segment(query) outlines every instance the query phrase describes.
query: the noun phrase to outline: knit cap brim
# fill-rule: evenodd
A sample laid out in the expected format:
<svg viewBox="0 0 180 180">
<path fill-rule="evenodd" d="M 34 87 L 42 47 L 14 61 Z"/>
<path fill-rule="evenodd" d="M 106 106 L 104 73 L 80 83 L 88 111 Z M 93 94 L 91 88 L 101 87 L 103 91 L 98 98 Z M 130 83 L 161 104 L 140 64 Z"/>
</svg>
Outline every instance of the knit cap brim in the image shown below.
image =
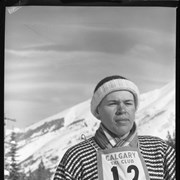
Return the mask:
<svg viewBox="0 0 180 180">
<path fill-rule="evenodd" d="M 106 96 L 110 93 L 114 91 L 122 91 L 122 90 L 131 92 L 132 93 L 134 97 L 136 110 L 137 110 L 139 102 L 139 90 L 137 86 L 131 81 L 127 79 L 114 79 L 107 82 L 102 85 L 94 92 L 91 102 L 91 111 L 94 116 L 97 117 L 97 108 L 98 106 L 105 96 Z"/>
</svg>

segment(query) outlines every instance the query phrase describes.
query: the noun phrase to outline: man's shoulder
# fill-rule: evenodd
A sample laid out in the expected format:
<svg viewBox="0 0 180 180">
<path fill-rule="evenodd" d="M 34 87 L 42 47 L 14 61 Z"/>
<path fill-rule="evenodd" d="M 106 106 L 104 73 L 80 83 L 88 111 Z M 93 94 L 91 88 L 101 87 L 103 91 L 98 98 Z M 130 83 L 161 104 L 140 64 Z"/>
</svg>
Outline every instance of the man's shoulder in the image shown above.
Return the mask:
<svg viewBox="0 0 180 180">
<path fill-rule="evenodd" d="M 89 151 L 91 151 L 95 150 L 95 143 L 96 145 L 94 138 L 95 137 L 92 137 L 76 144 L 69 148 L 66 152 L 66 154 L 70 154 L 74 153 L 73 154 L 77 152 L 81 152 L 81 153 Z"/>
<path fill-rule="evenodd" d="M 83 163 L 92 162 L 93 160 L 96 156 L 96 151 L 93 147 L 93 138 L 91 138 L 86 140 L 85 140 L 72 146 L 68 149 L 67 149 L 62 158 L 60 164 L 64 166 L 66 166 L 67 169 L 71 167 L 71 169 L 74 165 L 78 166 Z"/>
<path fill-rule="evenodd" d="M 148 147 L 155 147 L 153 148 L 160 147 L 167 148 L 168 145 L 166 144 L 168 143 L 164 142 L 166 141 L 160 138 L 155 136 L 145 135 L 141 135 L 139 136 L 138 137 L 139 141 L 141 145 Z"/>
<path fill-rule="evenodd" d="M 160 138 L 156 136 L 146 135 L 138 135 L 138 139 L 142 141 L 159 141 L 157 142 L 161 141 L 165 141 Z"/>
</svg>

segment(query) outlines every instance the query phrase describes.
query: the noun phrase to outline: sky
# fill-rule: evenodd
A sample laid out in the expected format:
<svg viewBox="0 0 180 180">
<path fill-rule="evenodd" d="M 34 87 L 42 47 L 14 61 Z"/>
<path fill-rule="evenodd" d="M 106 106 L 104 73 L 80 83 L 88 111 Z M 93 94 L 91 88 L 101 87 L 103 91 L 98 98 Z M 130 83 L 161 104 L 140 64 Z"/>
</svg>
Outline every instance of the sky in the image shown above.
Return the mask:
<svg viewBox="0 0 180 180">
<path fill-rule="evenodd" d="M 176 13 L 175 8 L 153 7 L 87 7 L 37 6 L 23 6 L 13 13 L 9 11 L 10 7 L 6 7 L 5 42 L 5 90 L 4 111 L 5 117 L 16 119 L 16 123 L 7 122 L 7 127 L 13 127 L 24 128 L 28 126 L 91 98 L 96 84 L 103 78 L 110 75 L 119 75 L 124 76 L 136 83 L 142 94 L 155 89 L 160 88 L 170 82 L 175 80 L 175 29 Z"/>
</svg>

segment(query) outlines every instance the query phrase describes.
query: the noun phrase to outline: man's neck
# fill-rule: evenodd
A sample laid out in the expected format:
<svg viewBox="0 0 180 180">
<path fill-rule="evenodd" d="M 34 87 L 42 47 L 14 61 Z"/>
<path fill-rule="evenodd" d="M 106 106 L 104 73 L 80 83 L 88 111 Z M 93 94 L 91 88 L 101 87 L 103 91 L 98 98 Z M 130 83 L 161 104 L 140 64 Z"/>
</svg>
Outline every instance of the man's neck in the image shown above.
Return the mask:
<svg viewBox="0 0 180 180">
<path fill-rule="evenodd" d="M 109 134 L 112 138 L 116 138 L 124 140 L 122 139 L 124 139 L 128 136 L 130 132 L 129 132 L 122 136 L 119 136 L 114 133 L 107 128 L 106 127 L 105 125 L 101 123 L 101 124 L 103 127 Z"/>
</svg>

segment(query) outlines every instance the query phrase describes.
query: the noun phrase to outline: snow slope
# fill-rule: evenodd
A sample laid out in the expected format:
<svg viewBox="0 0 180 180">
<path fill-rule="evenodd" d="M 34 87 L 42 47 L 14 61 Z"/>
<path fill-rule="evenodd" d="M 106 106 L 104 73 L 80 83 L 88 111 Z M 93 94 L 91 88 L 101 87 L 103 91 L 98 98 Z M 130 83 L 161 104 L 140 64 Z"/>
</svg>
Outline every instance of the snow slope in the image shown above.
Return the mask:
<svg viewBox="0 0 180 180">
<path fill-rule="evenodd" d="M 30 169 L 31 171 L 36 170 L 42 158 L 46 168 L 50 169 L 53 174 L 61 158 L 66 150 L 73 145 L 74 145 L 83 140 L 85 140 L 80 136 L 84 134 L 86 138 L 93 136 L 95 132 L 99 125 L 99 121 L 90 113 L 90 99 L 77 105 L 48 118 L 45 119 L 28 127 L 22 132 L 18 132 L 18 144 L 19 148 L 18 153 L 19 156 L 18 159 L 21 164 L 22 168 L 26 174 Z M 136 116 L 136 120 L 138 127 L 138 134 L 143 135 L 154 135 L 166 140 L 167 132 L 168 131 L 172 134 L 175 129 L 175 84 L 173 81 L 160 89 L 159 89 L 140 95 L 140 106 L 137 112 Z M 8 146 L 5 151 L 8 152 Z M 5 138 L 9 139 L 9 135 Z"/>
</svg>

